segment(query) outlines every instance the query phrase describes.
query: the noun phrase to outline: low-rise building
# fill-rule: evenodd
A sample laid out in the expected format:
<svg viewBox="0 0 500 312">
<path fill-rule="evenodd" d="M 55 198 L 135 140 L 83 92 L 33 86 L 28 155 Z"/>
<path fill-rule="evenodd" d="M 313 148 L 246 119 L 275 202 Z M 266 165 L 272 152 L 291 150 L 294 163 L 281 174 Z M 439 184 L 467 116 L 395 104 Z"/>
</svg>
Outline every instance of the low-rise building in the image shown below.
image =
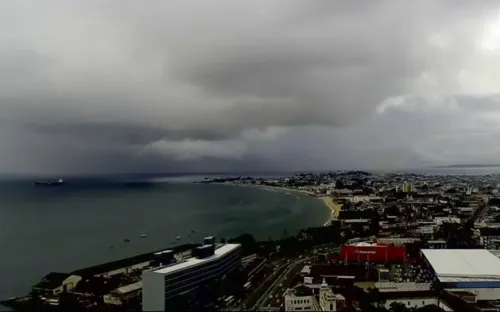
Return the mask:
<svg viewBox="0 0 500 312">
<path fill-rule="evenodd" d="M 345 298 L 341 294 L 337 294 L 333 293 L 331 289 L 324 279 L 320 287 L 319 296 L 319 304 L 322 311 L 338 311 L 345 306 Z"/>
<path fill-rule="evenodd" d="M 320 309 L 317 301 L 314 296 L 312 289 L 305 287 L 299 286 L 292 289 L 288 289 L 285 293 L 284 299 L 285 311 L 319 311 Z"/>
<path fill-rule="evenodd" d="M 489 251 L 484 249 L 425 249 L 421 251 L 429 265 L 435 273 L 437 279 L 444 289 L 451 291 L 469 292 L 476 295 L 478 300 L 500 300 L 500 259 Z"/>
<path fill-rule="evenodd" d="M 492 228 L 487 227 L 483 228 L 479 228 L 478 231 L 478 243 L 483 246 L 487 249 L 497 249 L 498 243 L 500 239 L 500 229 L 498 228 Z"/>
<path fill-rule="evenodd" d="M 128 301 L 132 299 L 137 298 L 141 295 L 142 291 L 142 281 L 141 281 L 128 285 L 120 287 L 114 290 L 109 294 L 104 295 L 103 299 L 105 304 L 118 305 L 122 305 Z"/>
<path fill-rule="evenodd" d="M 404 304 L 407 308 L 412 309 L 416 309 L 424 307 L 424 306 L 433 305 L 437 306 L 447 312 L 450 311 L 454 311 L 448 304 L 438 298 L 434 293 L 430 292 L 392 292 L 390 293 L 384 293 L 383 297 L 385 301 L 384 307 L 389 310 L 394 303 L 399 303 Z"/>
<path fill-rule="evenodd" d="M 455 223 L 459 224 L 461 223 L 461 219 L 457 217 L 453 217 L 450 216 L 446 217 L 435 217 L 433 220 L 435 224 L 440 226 L 444 223 Z"/>
<path fill-rule="evenodd" d="M 33 291 L 40 294 L 56 296 L 64 292 L 66 292 L 74 288 L 82 278 L 80 276 L 74 275 L 67 273 L 62 273 L 52 272 L 47 275 L 37 284 L 32 288 Z"/>
</svg>

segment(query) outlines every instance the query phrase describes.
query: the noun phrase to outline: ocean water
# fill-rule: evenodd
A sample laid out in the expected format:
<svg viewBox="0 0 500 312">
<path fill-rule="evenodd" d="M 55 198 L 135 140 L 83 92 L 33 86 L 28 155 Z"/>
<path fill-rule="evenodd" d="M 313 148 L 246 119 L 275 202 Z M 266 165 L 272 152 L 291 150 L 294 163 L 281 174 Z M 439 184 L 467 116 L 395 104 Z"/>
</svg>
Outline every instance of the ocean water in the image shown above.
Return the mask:
<svg viewBox="0 0 500 312">
<path fill-rule="evenodd" d="M 197 176 L 156 179 L 150 183 L 126 178 L 68 179 L 65 187 L 35 188 L 32 180 L 0 181 L 0 299 L 23 295 L 46 274 L 52 271 L 65 272 L 183 243 L 200 241 L 207 234 L 228 238 L 247 232 L 259 239 L 276 238 L 286 233 L 295 234 L 300 228 L 323 225 L 330 213 L 323 203 L 314 198 L 281 191 L 272 191 L 251 187 L 189 183 Z M 142 233 L 149 233 L 145 239 L 140 237 Z M 180 241 L 175 240 L 177 235 L 182 237 Z M 131 242 L 124 242 L 125 237 Z"/>
</svg>

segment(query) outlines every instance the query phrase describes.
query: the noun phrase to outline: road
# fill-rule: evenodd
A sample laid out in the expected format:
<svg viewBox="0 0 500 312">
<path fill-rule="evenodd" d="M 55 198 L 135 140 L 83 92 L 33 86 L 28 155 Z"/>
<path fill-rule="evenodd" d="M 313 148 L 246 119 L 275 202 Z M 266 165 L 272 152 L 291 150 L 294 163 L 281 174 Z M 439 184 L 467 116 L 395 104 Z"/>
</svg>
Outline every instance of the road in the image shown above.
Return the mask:
<svg viewBox="0 0 500 312">
<path fill-rule="evenodd" d="M 289 288 L 289 284 L 297 274 L 299 274 L 305 261 L 313 260 L 314 255 L 308 254 L 307 256 L 295 259 L 286 265 L 284 272 L 280 274 L 269 288 L 257 302 L 254 306 L 252 310 L 266 311 L 274 311 L 279 310 L 279 308 L 283 302 L 283 297 L 285 290 Z M 318 246 L 320 248 L 314 248 L 320 251 L 337 252 L 341 249 L 337 246 L 334 248 L 326 248 Z"/>
<path fill-rule="evenodd" d="M 283 282 L 287 280 L 291 277 L 291 273 L 297 271 L 297 267 L 300 269 L 302 263 L 310 258 L 303 258 L 289 263 L 281 275 L 277 277 L 273 283 L 256 304 L 253 309 L 261 311 L 270 306 L 276 306 L 273 301 L 273 299 L 281 303 L 284 290 L 284 286 Z"/>
</svg>

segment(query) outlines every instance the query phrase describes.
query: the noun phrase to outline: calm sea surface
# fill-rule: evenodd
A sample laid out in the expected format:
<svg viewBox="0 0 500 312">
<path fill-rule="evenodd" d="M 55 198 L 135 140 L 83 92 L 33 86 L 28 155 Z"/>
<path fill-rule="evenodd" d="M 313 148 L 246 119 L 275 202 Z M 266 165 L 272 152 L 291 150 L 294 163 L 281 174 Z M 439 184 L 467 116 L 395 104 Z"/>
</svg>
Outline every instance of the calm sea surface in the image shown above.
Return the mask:
<svg viewBox="0 0 500 312">
<path fill-rule="evenodd" d="M 198 242 L 208 233 L 227 238 L 247 232 L 259 239 L 282 236 L 285 230 L 289 234 L 294 234 L 303 227 L 323 225 L 329 215 L 329 210 L 317 199 L 286 192 L 264 190 L 252 187 L 217 185 L 207 185 L 188 183 L 193 177 L 169 178 L 169 183 L 127 184 L 123 181 L 109 180 L 68 179 L 65 187 L 35 188 L 31 180 L 5 181 L 0 182 L 0 299 L 26 294 L 32 285 L 50 271 L 65 272 L 171 246 L 179 243 Z M 144 233 L 149 233 L 145 239 L 139 236 Z M 174 241 L 177 235 L 183 238 L 179 241 Z M 126 237 L 131 242 L 123 242 Z"/>
</svg>

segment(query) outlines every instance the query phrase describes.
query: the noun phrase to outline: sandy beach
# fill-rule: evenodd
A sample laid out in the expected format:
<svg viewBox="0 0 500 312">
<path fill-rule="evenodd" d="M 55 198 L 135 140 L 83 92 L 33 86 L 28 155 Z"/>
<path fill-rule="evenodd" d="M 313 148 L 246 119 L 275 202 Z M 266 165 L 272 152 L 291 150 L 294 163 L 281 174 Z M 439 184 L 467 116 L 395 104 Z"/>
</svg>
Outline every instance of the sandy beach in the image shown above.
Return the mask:
<svg viewBox="0 0 500 312">
<path fill-rule="evenodd" d="M 329 218 L 325 223 L 324 226 L 327 226 L 331 221 L 332 220 L 337 219 L 338 216 L 342 206 L 339 204 L 335 203 L 334 198 L 330 196 L 321 196 L 323 197 L 318 197 L 318 199 L 322 200 L 329 209 L 331 210 L 331 214 Z"/>
</svg>

